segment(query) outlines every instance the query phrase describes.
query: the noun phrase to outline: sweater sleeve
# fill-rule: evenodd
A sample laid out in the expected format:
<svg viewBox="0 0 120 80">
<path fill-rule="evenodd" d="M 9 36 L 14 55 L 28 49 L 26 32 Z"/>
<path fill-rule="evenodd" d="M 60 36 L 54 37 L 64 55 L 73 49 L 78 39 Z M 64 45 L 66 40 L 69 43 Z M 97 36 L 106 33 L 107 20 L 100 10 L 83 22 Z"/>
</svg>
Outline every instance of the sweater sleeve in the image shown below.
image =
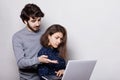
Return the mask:
<svg viewBox="0 0 120 80">
<path fill-rule="evenodd" d="M 39 63 L 37 56 L 36 57 L 28 58 L 30 57 L 25 57 L 25 53 L 23 47 L 22 41 L 19 37 L 13 36 L 12 40 L 13 48 L 13 49 L 17 62 L 19 68 L 22 69 L 28 68 L 35 67 L 36 64 L 40 64 Z"/>
</svg>

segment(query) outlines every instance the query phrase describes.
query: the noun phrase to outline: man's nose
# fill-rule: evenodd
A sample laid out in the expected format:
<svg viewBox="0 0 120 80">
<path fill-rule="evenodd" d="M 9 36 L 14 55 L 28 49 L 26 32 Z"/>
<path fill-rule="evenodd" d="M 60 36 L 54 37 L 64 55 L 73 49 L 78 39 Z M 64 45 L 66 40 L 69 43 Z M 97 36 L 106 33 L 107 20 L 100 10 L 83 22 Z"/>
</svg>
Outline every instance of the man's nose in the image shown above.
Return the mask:
<svg viewBox="0 0 120 80">
<path fill-rule="evenodd" d="M 40 24 L 40 22 L 36 22 L 36 26 L 39 26 Z"/>
</svg>

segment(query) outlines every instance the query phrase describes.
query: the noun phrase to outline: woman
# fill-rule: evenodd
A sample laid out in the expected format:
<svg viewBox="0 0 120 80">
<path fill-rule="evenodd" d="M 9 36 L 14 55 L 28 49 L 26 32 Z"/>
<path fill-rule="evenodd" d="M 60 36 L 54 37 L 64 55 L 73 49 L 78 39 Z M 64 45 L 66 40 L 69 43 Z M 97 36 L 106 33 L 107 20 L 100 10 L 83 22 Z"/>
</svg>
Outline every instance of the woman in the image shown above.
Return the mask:
<svg viewBox="0 0 120 80">
<path fill-rule="evenodd" d="M 38 55 L 39 56 L 43 55 L 47 57 L 45 58 L 47 58 L 54 61 L 56 60 L 56 64 L 55 62 L 53 63 L 44 63 L 40 64 L 38 68 L 38 72 L 41 79 L 41 76 L 48 75 L 54 75 L 59 76 L 63 75 L 66 65 L 65 58 L 66 60 L 66 48 L 67 34 L 66 29 L 62 26 L 58 24 L 53 24 L 55 25 L 51 25 L 42 36 L 40 41 L 42 46 L 43 46 L 39 52 Z"/>
</svg>

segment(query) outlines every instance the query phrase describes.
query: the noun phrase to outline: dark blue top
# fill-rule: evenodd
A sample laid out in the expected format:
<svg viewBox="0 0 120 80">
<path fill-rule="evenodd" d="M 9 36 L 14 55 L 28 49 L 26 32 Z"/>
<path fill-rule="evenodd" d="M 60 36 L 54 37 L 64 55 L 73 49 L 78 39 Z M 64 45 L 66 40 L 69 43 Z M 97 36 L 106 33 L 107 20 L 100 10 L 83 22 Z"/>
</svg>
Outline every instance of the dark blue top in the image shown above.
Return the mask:
<svg viewBox="0 0 120 80">
<path fill-rule="evenodd" d="M 48 63 L 43 63 L 39 64 L 38 69 L 39 76 L 48 75 L 56 75 L 55 72 L 56 71 L 60 70 L 61 69 L 65 69 L 66 64 L 64 59 L 62 58 L 58 55 L 59 53 L 57 49 L 52 48 L 42 47 L 38 54 L 38 56 L 45 55 L 49 56 L 48 57 L 48 59 L 55 60 L 59 61 L 58 62 L 58 64 Z"/>
</svg>

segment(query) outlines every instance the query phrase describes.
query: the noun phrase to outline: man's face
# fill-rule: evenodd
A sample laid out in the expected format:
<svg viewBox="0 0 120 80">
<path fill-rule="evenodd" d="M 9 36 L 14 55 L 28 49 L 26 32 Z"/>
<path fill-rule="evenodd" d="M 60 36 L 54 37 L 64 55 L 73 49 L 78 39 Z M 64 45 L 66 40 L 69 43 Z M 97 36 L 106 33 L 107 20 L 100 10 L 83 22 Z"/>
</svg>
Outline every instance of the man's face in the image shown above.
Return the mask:
<svg viewBox="0 0 120 80">
<path fill-rule="evenodd" d="M 25 22 L 27 26 L 27 27 L 30 31 L 37 32 L 39 31 L 40 27 L 40 25 L 41 17 L 36 17 L 34 18 L 30 17 L 30 19 L 26 22 Z"/>
</svg>

